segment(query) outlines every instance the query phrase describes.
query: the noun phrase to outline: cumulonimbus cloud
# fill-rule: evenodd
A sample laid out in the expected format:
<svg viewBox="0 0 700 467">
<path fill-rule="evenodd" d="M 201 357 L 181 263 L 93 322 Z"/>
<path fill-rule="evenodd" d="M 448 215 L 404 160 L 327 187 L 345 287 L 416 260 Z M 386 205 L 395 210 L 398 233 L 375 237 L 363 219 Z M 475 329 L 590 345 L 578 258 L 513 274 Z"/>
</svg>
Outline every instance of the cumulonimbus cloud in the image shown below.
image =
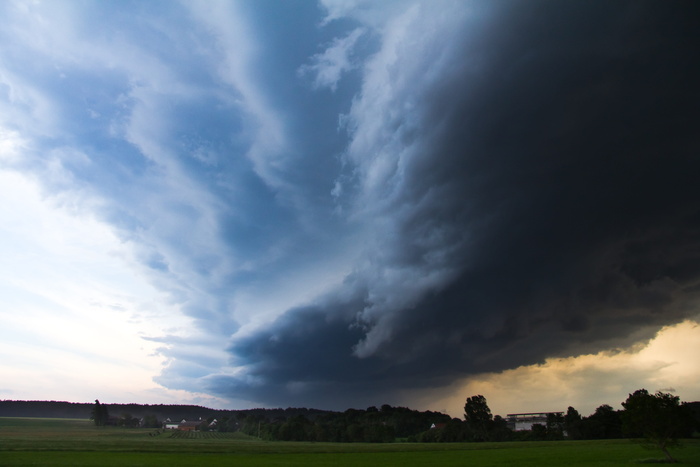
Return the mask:
<svg viewBox="0 0 700 467">
<path fill-rule="evenodd" d="M 353 300 L 340 301 L 331 293 L 308 307 L 291 309 L 265 329 L 232 340 L 231 351 L 245 370 L 245 377 L 211 379 L 212 389 L 224 394 L 230 391 L 273 404 L 289 399 L 312 405 L 331 388 L 349 398 L 388 397 L 400 388 L 446 384 L 467 374 L 511 368 L 555 357 L 626 346 L 651 337 L 661 326 L 695 316 L 700 284 L 700 219 L 697 208 L 700 191 L 692 176 L 700 169 L 693 127 L 698 66 L 685 58 L 695 44 L 693 29 L 681 7 L 657 3 L 590 4 L 585 3 L 508 2 L 479 12 L 466 11 L 461 3 L 446 3 L 436 10 L 419 3 L 384 24 L 381 49 L 363 65 L 364 80 L 347 117 L 350 139 L 346 154 L 353 181 L 342 192 L 354 218 L 367 227 L 367 247 L 353 274 L 337 289 Z"/>
</svg>

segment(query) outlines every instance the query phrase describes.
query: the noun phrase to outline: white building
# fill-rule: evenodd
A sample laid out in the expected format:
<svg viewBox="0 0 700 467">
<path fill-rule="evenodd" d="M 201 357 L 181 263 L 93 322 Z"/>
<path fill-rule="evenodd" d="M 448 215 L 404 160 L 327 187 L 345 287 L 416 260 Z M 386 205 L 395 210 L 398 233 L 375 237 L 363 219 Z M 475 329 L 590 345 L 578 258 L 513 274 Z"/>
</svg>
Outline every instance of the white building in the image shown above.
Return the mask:
<svg viewBox="0 0 700 467">
<path fill-rule="evenodd" d="M 546 425 L 548 415 L 563 416 L 564 412 L 541 412 L 539 413 L 529 413 L 507 414 L 506 419 L 509 428 L 514 431 L 519 431 L 530 430 L 534 424 Z"/>
</svg>

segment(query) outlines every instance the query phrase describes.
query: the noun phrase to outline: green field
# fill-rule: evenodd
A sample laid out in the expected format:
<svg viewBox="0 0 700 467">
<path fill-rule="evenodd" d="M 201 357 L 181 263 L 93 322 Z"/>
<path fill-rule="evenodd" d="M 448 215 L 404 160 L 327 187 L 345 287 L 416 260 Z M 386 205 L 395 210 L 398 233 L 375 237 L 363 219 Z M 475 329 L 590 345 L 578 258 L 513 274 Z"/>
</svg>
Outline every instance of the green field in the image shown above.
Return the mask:
<svg viewBox="0 0 700 467">
<path fill-rule="evenodd" d="M 488 443 L 463 443 L 423 444 L 419 443 L 357 444 L 283 442 L 266 442 L 238 433 L 202 433 L 164 432 L 152 429 L 125 429 L 113 427 L 95 427 L 89 420 L 10 418 L 0 418 L 0 466 L 191 466 L 196 465 L 219 466 L 227 465 L 244 466 L 396 466 L 407 467 L 432 465 L 447 466 L 610 466 L 631 465 L 662 458 L 661 452 L 647 450 L 628 440 Z M 700 465 L 700 440 L 686 440 L 683 447 L 671 451 L 685 465 Z"/>
</svg>

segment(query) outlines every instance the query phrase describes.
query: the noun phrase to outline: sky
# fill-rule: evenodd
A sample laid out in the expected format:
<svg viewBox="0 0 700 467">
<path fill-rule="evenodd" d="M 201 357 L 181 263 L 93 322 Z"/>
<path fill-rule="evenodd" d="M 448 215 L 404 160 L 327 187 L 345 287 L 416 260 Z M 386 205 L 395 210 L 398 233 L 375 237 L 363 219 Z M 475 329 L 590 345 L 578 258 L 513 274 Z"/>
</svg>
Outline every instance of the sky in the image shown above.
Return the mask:
<svg viewBox="0 0 700 467">
<path fill-rule="evenodd" d="M 299 407 L 340 410 L 389 404 L 461 415 L 466 397 L 483 393 L 494 413 L 565 411 L 570 404 L 586 416 L 605 403 L 617 408 L 636 389 L 671 392 L 688 401 L 700 399 L 700 211 L 699 64 L 696 59 L 698 3 L 677 1 L 432 0 L 156 1 L 9 1 L 0 2 L 0 357 L 0 399 L 199 404 L 214 408 Z"/>
</svg>

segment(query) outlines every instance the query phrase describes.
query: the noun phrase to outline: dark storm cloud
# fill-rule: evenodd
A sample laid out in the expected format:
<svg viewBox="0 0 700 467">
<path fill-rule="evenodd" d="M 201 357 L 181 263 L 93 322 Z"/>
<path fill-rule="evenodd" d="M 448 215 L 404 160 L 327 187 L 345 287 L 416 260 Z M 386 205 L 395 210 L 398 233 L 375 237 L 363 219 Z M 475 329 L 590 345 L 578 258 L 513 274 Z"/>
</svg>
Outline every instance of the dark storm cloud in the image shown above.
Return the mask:
<svg viewBox="0 0 700 467">
<path fill-rule="evenodd" d="M 290 310 L 266 328 L 234 341 L 230 350 L 246 368 L 245 376 L 212 378 L 214 391 L 273 404 L 294 403 L 319 406 L 390 402 L 400 389 L 441 385 L 472 373 L 501 370 L 542 361 L 545 357 L 572 355 L 628 345 L 650 337 L 662 326 L 696 316 L 700 278 L 700 147 L 697 134 L 700 72 L 695 59 L 697 4 L 677 2 L 508 2 L 473 34 L 454 34 L 459 41 L 441 65 L 430 63 L 434 56 L 419 56 L 426 74 L 433 65 L 440 78 L 406 91 L 418 108 L 419 123 L 408 129 L 401 121 L 393 127 L 399 144 L 382 146 L 410 152 L 387 178 L 400 182 L 355 193 L 358 210 L 375 232 L 366 259 L 336 294 L 325 296 L 309 307 Z M 372 176 L 372 168 L 354 160 L 359 178 Z M 361 136 L 362 122 L 356 123 L 354 138 Z"/>
</svg>

